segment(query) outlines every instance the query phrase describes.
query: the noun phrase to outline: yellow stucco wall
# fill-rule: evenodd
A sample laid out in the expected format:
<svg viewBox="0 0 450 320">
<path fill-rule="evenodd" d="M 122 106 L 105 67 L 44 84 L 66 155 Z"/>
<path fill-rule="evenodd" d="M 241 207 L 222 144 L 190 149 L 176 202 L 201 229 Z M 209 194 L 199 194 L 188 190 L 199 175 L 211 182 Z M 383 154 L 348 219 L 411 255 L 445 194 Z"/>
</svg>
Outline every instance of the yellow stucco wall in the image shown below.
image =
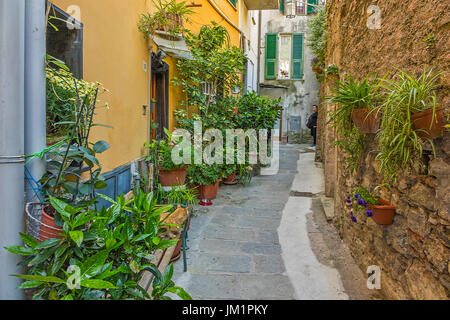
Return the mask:
<svg viewBox="0 0 450 320">
<path fill-rule="evenodd" d="M 109 102 L 110 110 L 99 109 L 95 118 L 95 123 L 111 125 L 114 129 L 94 127 L 91 136 L 91 141 L 104 140 L 111 144 L 111 149 L 98 157 L 103 165 L 103 172 L 107 172 L 136 159 L 142 156 L 144 142 L 147 140 L 148 128 L 148 117 L 143 115 L 142 106 L 148 104 L 148 73 L 143 70 L 144 61 L 148 63 L 148 51 L 147 42 L 137 28 L 137 24 L 141 14 L 153 9 L 151 0 L 53 0 L 52 2 L 66 12 L 71 5 L 78 5 L 81 10 L 81 21 L 84 25 L 83 42 L 83 65 L 84 79 L 88 81 L 99 81 L 111 92 L 101 95 L 100 100 Z M 191 18 L 192 23 L 185 26 L 194 32 L 198 32 L 201 26 L 214 21 L 226 27 L 229 31 L 232 45 L 239 46 L 239 32 L 228 23 L 213 7 L 207 0 L 195 0 L 195 4 L 202 4 L 202 7 L 191 8 L 196 12 Z M 169 129 L 173 130 L 175 123 L 172 112 L 179 106 L 179 100 L 183 98 L 181 89 L 170 84 L 169 91 Z M 237 26 L 239 25 L 239 4 L 237 10 L 226 0 L 214 0 L 220 10 Z M 170 65 L 170 78 L 176 76 L 176 59 L 169 57 L 164 60 Z"/>
<path fill-rule="evenodd" d="M 240 35 L 239 31 L 230 24 L 211 4 L 208 0 L 195 0 L 195 4 L 201 4 L 203 7 L 195 7 L 191 8 L 195 13 L 189 17 L 191 22 L 185 26 L 188 29 L 195 33 L 199 32 L 200 28 L 205 24 L 209 24 L 214 21 L 228 29 L 230 36 L 230 44 L 239 47 Z M 173 111 L 180 107 L 179 101 L 185 99 L 184 95 L 180 87 L 170 84 L 169 93 L 169 130 L 173 130 L 176 125 L 173 115 Z M 228 0 L 213 0 L 219 9 L 235 26 L 239 27 L 239 1 L 235 9 Z M 177 60 L 169 57 L 164 60 L 169 64 L 170 68 L 169 72 L 170 78 L 177 77 L 176 62 Z"/>
</svg>

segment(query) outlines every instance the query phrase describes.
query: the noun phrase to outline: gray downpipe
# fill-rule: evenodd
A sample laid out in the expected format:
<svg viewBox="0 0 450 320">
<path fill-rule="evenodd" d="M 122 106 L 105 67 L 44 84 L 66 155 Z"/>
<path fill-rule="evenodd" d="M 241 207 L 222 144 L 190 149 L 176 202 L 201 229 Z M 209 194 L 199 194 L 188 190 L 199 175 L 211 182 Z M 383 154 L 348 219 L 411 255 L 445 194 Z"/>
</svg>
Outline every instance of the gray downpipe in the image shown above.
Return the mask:
<svg viewBox="0 0 450 320">
<path fill-rule="evenodd" d="M 46 38 L 46 0 L 25 0 L 25 105 L 25 154 L 28 155 L 36 154 L 44 149 L 46 145 L 46 85 L 45 70 Z M 35 158 L 26 164 L 33 178 L 39 180 L 45 172 L 45 161 Z M 35 193 L 29 184 L 25 180 L 26 190 L 26 202 L 38 202 Z"/>
<path fill-rule="evenodd" d="M 8 252 L 2 247 L 22 244 L 18 233 L 24 230 L 23 226 L 24 214 L 24 44 L 25 4 L 24 0 L 0 0 L 0 299 L 23 299 L 22 290 L 16 288 L 21 282 L 18 278 L 10 277 L 11 274 L 19 274 L 23 272 L 22 268 L 15 266 L 21 258 Z"/>
</svg>

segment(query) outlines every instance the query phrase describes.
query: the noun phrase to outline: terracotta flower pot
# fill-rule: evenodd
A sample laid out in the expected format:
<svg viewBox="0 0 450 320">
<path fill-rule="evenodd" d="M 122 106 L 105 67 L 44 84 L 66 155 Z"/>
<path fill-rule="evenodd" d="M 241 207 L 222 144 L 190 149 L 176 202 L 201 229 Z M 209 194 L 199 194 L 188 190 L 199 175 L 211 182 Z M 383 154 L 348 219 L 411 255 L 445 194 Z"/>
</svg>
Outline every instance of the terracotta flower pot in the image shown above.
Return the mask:
<svg viewBox="0 0 450 320">
<path fill-rule="evenodd" d="M 381 118 L 381 114 L 379 110 L 371 112 L 368 116 L 369 110 L 368 108 L 356 108 L 358 109 L 353 109 L 352 114 L 352 118 L 355 124 L 359 129 L 363 133 L 367 134 L 371 134 L 376 133 L 379 127 Z"/>
<path fill-rule="evenodd" d="M 319 67 L 313 66 L 312 69 L 313 72 L 316 73 L 321 73 L 322 69 Z"/>
<path fill-rule="evenodd" d="M 393 220 L 396 207 L 390 203 L 390 202 L 380 198 L 378 201 L 382 204 L 380 205 L 373 205 L 369 204 L 368 207 L 373 211 L 373 215 L 372 218 L 377 224 L 382 225 L 391 225 Z"/>
<path fill-rule="evenodd" d="M 232 174 L 223 181 L 224 184 L 229 185 L 233 185 L 237 184 L 237 182 L 235 178 L 236 177 L 236 173 L 234 173 Z"/>
<path fill-rule="evenodd" d="M 433 116 L 433 109 L 431 108 L 422 112 L 413 114 L 411 116 L 412 123 L 415 130 L 424 130 L 422 131 L 418 131 L 418 135 L 423 138 L 434 139 L 440 136 L 442 133 L 445 123 L 442 107 L 437 107 L 434 121 L 432 124 Z"/>
<path fill-rule="evenodd" d="M 211 200 L 216 199 L 218 191 L 219 184 L 220 180 L 217 180 L 216 184 L 212 185 L 207 185 L 205 186 L 203 185 L 198 188 L 200 196 L 200 199 L 206 199 Z"/>
<path fill-rule="evenodd" d="M 54 218 L 47 214 L 43 208 L 42 211 L 40 230 L 38 240 L 40 242 L 42 242 L 46 240 L 55 238 L 60 239 L 64 238 L 62 236 L 58 234 L 63 232 L 62 228 L 57 226 L 54 221 Z"/>
<path fill-rule="evenodd" d="M 176 186 L 180 186 L 185 184 L 185 180 L 187 175 L 187 167 L 183 167 L 168 171 L 164 170 L 159 170 L 159 180 L 160 184 L 164 187 Z"/>
</svg>

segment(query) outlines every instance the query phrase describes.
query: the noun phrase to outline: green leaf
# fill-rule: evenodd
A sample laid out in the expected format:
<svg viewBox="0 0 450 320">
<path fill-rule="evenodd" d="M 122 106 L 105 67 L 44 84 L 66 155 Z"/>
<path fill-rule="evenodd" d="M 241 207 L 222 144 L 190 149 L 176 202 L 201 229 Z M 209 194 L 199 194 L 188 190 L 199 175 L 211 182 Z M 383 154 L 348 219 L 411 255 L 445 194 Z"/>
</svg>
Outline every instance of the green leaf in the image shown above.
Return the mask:
<svg viewBox="0 0 450 320">
<path fill-rule="evenodd" d="M 66 203 L 54 197 L 50 196 L 49 197 L 50 202 L 54 209 L 64 217 L 68 219 L 70 219 L 71 215 L 68 210 L 68 209 L 75 209 Z"/>
<path fill-rule="evenodd" d="M 155 245 L 159 245 L 161 241 L 161 238 L 157 237 L 154 237 L 152 240 L 152 241 Z"/>
<path fill-rule="evenodd" d="M 72 239 L 77 245 L 79 247 L 80 247 L 83 241 L 83 237 L 84 235 L 82 231 L 70 231 L 69 234 Z"/>
<path fill-rule="evenodd" d="M 19 255 L 26 256 L 35 254 L 35 250 L 34 252 L 33 248 L 27 248 L 19 246 L 9 246 L 4 248 L 11 253 Z"/>
<path fill-rule="evenodd" d="M 134 260 L 130 262 L 129 266 L 132 272 L 137 273 L 139 272 L 139 264 L 137 263 L 138 262 Z"/>
<path fill-rule="evenodd" d="M 88 288 L 95 289 L 116 289 L 118 288 L 111 283 L 107 281 L 96 279 L 86 279 L 81 281 L 81 286 Z"/>
<path fill-rule="evenodd" d="M 171 287 L 167 289 L 167 291 L 175 294 L 184 300 L 192 300 L 192 298 L 183 288 L 179 287 Z"/>
<path fill-rule="evenodd" d="M 95 153 L 102 153 L 109 149 L 110 147 L 110 145 L 105 141 L 99 141 L 93 145 L 93 149 Z"/>
<path fill-rule="evenodd" d="M 103 250 L 90 257 L 82 264 L 81 269 L 81 276 L 84 277 L 92 277 L 99 273 L 102 269 L 109 254 L 109 250 Z"/>
<path fill-rule="evenodd" d="M 19 234 L 25 244 L 32 248 L 34 248 L 40 243 L 37 240 L 30 236 L 26 234 L 20 232 Z"/>
<path fill-rule="evenodd" d="M 70 294 L 68 295 L 67 295 L 60 299 L 63 300 L 74 300 L 73 296 Z"/>
<path fill-rule="evenodd" d="M 29 289 L 38 287 L 44 283 L 45 282 L 33 280 L 29 280 L 31 281 L 26 281 L 24 282 L 19 286 L 16 288 L 23 289 Z"/>
<path fill-rule="evenodd" d="M 35 249 L 44 249 L 53 247 L 60 243 L 63 240 L 54 238 L 53 239 L 49 239 L 42 242 L 38 245 L 37 245 Z"/>
<path fill-rule="evenodd" d="M 54 276 L 50 276 L 30 275 L 10 275 L 12 276 L 20 278 L 27 280 L 35 281 L 39 281 L 49 283 L 58 283 L 63 284 L 67 282 L 63 280 Z"/>
</svg>

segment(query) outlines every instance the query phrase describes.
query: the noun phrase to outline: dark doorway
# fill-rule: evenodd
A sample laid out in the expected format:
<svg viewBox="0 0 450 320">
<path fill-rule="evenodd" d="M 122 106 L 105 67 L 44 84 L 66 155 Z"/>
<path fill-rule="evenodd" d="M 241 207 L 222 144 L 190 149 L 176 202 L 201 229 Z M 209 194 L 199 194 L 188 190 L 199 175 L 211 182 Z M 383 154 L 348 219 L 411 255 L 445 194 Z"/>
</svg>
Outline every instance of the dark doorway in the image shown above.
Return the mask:
<svg viewBox="0 0 450 320">
<path fill-rule="evenodd" d="M 158 140 L 164 138 L 164 128 L 168 128 L 169 120 L 169 68 L 168 64 L 161 60 L 161 56 L 156 54 L 152 53 L 152 99 L 155 100 L 152 116 L 152 120 L 158 125 L 152 134 L 152 138 Z"/>
</svg>

